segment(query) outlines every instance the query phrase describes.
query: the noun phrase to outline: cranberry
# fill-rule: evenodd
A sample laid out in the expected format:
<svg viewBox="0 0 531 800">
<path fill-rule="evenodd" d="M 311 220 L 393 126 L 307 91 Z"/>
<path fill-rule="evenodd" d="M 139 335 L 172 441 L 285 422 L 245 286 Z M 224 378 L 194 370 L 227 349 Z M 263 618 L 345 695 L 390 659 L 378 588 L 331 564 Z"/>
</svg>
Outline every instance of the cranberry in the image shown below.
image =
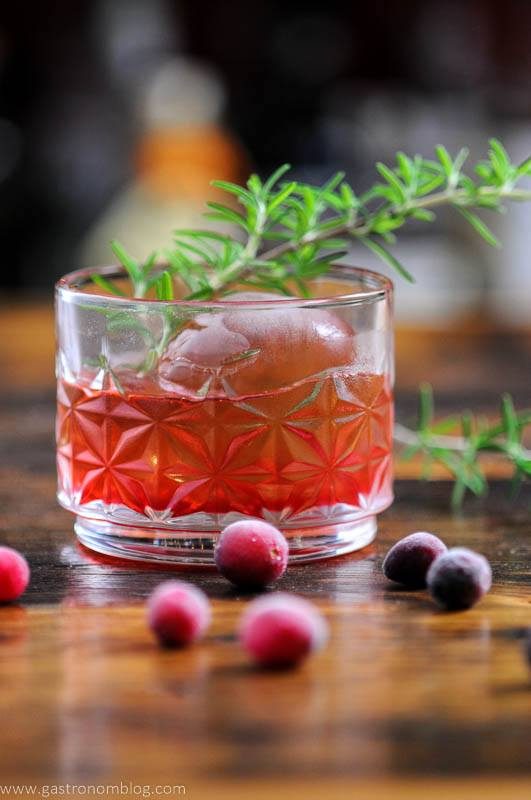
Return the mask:
<svg viewBox="0 0 531 800">
<path fill-rule="evenodd" d="M 182 646 L 190 644 L 200 638 L 210 623 L 211 615 L 210 605 L 207 596 L 199 589 L 183 581 L 171 580 L 159 585 L 151 595 L 148 601 L 148 624 L 161 643 L 167 646 Z"/>
<path fill-rule="evenodd" d="M 418 532 L 408 535 L 400 540 L 390 549 L 385 557 L 382 568 L 385 575 L 388 579 L 413 588 L 419 588 L 426 586 L 426 574 L 432 562 L 438 557 L 448 550 L 446 546 L 436 535 L 425 532 Z"/>
<path fill-rule="evenodd" d="M 327 624 L 317 608 L 311 603 L 296 596 L 284 593 L 277 593 L 261 597 L 250 603 L 242 619 L 239 633 L 241 644 L 257 664 L 267 667 L 285 667 L 297 665 L 312 652 L 322 646 L 326 640 L 328 632 Z"/>
<path fill-rule="evenodd" d="M 282 576 L 287 566 L 289 548 L 286 540 L 280 531 L 264 521 L 251 519 L 230 524 L 220 535 L 215 551 L 215 562 L 220 572 L 232 583 L 240 586 L 263 587 Z"/>
<path fill-rule="evenodd" d="M 26 589 L 29 583 L 30 577 L 30 569 L 26 560 L 17 550 L 7 547 L 2 546 L 0 549 L 0 602 L 9 602 L 18 599 Z"/>
<path fill-rule="evenodd" d="M 450 549 L 434 561 L 427 572 L 427 584 L 432 597 L 443 609 L 452 610 L 469 608 L 479 601 L 490 589 L 492 581 L 492 575 L 490 565 L 485 557 L 466 548 L 458 547 Z"/>
</svg>

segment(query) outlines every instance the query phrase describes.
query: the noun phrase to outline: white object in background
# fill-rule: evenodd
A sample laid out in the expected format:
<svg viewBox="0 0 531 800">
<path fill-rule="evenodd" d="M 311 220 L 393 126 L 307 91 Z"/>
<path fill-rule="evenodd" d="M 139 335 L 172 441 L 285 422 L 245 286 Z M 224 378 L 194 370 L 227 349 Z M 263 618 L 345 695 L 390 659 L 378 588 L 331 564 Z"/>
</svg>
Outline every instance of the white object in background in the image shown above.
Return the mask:
<svg viewBox="0 0 531 800">
<path fill-rule="evenodd" d="M 489 280 L 488 305 L 492 315 L 505 325 L 518 327 L 531 325 L 531 203 L 511 203 L 507 215 L 489 215 L 488 223 L 501 242 L 502 249 L 490 249 L 488 256 Z M 507 130 L 503 136 L 504 143 L 513 161 L 519 163 L 531 155 L 531 122 L 523 122 Z"/>
<path fill-rule="evenodd" d="M 415 283 L 411 284 L 360 245 L 353 246 L 348 256 L 348 262 L 384 273 L 390 277 L 395 287 L 395 318 L 399 322 L 443 329 L 448 323 L 457 322 L 480 306 L 483 292 L 481 275 L 474 252 L 461 242 L 452 240 L 440 234 L 418 234 L 402 238 L 392 249 L 393 253 L 415 278 Z"/>
<path fill-rule="evenodd" d="M 226 94 L 220 75 L 209 65 L 186 56 L 177 56 L 168 60 L 158 68 L 145 88 L 141 100 L 140 114 L 148 128 L 162 128 L 166 126 L 215 124 L 219 122 L 226 103 Z"/>
</svg>

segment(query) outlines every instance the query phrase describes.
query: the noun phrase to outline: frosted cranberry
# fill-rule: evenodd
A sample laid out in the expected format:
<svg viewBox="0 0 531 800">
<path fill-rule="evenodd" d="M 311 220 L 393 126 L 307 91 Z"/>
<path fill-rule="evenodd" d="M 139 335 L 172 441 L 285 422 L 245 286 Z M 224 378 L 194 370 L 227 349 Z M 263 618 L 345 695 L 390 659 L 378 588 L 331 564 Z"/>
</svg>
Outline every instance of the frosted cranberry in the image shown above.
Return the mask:
<svg viewBox="0 0 531 800">
<path fill-rule="evenodd" d="M 168 646 L 185 646 L 195 641 L 201 637 L 210 623 L 211 615 L 209 600 L 204 593 L 194 586 L 182 581 L 170 580 L 159 585 L 151 595 L 148 601 L 148 624 L 161 643 Z"/>
<path fill-rule="evenodd" d="M 232 583 L 241 586 L 263 587 L 274 581 L 284 574 L 287 566 L 289 549 L 287 541 L 278 529 L 263 521 L 252 519 L 233 523 L 226 528 L 220 536 L 215 551 L 215 562 L 220 572 Z"/>
<path fill-rule="evenodd" d="M 425 532 L 416 532 L 401 539 L 388 551 L 382 566 L 383 572 L 388 579 L 413 588 L 424 587 L 426 583 L 426 574 L 432 562 L 438 557 L 448 550 L 446 546 L 436 535 Z"/>
<path fill-rule="evenodd" d="M 453 610 L 469 608 L 481 599 L 490 589 L 492 581 L 492 575 L 490 565 L 485 557 L 466 548 L 458 547 L 450 549 L 433 562 L 427 573 L 427 585 L 432 596 L 439 606 L 448 610 Z"/>
<path fill-rule="evenodd" d="M 26 589 L 29 583 L 30 577 L 30 569 L 26 560 L 17 550 L 7 547 L 0 547 L 0 602 L 9 602 L 18 599 Z"/>
<path fill-rule="evenodd" d="M 261 597 L 250 603 L 242 619 L 239 635 L 241 644 L 257 664 L 268 667 L 285 667 L 297 665 L 312 652 L 322 646 L 327 639 L 328 631 L 326 622 L 316 607 L 309 602 L 293 595 L 282 593 L 277 593 Z"/>
</svg>

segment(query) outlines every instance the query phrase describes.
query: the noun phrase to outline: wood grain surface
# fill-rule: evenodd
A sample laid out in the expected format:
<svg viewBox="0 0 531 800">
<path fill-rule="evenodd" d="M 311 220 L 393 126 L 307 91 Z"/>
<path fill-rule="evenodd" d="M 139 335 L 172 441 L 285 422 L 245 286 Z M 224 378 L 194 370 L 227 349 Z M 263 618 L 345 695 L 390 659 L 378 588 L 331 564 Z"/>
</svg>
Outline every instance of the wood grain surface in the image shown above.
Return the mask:
<svg viewBox="0 0 531 800">
<path fill-rule="evenodd" d="M 315 600 L 332 626 L 329 646 L 297 671 L 265 672 L 251 667 L 235 640 L 235 627 L 249 596 L 237 592 L 212 571 L 186 571 L 187 578 L 205 589 L 214 604 L 213 626 L 203 643 L 184 651 L 159 650 L 144 623 L 144 600 L 156 584 L 177 571 L 137 566 L 99 557 L 80 548 L 73 537 L 71 516 L 56 505 L 54 494 L 52 332 L 49 308 L 28 304 L 4 310 L 0 318 L 0 371 L 4 379 L 0 399 L 0 542 L 22 549 L 31 563 L 34 580 L 19 605 L 0 607 L 0 785 L 88 786 L 123 783 L 139 796 L 138 787 L 183 786 L 189 798 L 433 798 L 517 800 L 531 797 L 531 676 L 522 656 L 520 638 L 531 621 L 530 589 L 531 491 L 525 490 L 516 504 L 509 502 L 505 482 L 495 481 L 487 502 L 472 501 L 458 517 L 448 511 L 449 484 L 440 481 L 422 485 L 399 467 L 395 506 L 382 516 L 376 543 L 355 555 L 291 569 L 277 586 Z M 531 338 L 523 334 L 501 334 L 471 324 L 448 335 L 425 331 L 402 331 L 399 336 L 398 408 L 403 419 L 413 412 L 417 380 L 430 377 L 439 391 L 442 411 L 468 404 L 492 411 L 499 390 L 512 389 L 518 402 L 531 404 L 529 377 Z M 450 545 L 463 544 L 483 552 L 492 561 L 494 589 L 481 604 L 467 612 L 449 614 L 436 610 L 425 592 L 411 592 L 392 586 L 381 575 L 381 562 L 387 548 L 402 535 L 421 528 L 435 531 Z"/>
</svg>

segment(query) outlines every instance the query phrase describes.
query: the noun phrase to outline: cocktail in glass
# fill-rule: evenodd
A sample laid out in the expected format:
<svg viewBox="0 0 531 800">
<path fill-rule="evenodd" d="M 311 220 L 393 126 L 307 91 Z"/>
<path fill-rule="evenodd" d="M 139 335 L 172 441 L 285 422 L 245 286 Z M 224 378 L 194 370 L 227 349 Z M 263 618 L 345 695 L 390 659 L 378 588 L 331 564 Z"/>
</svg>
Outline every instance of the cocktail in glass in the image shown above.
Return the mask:
<svg viewBox="0 0 531 800">
<path fill-rule="evenodd" d="M 386 277 L 340 265 L 313 284 L 311 300 L 242 290 L 217 301 L 162 301 L 105 295 L 90 281 L 94 270 L 72 273 L 57 283 L 58 394 L 57 451 L 60 503 L 77 515 L 75 531 L 83 544 L 103 553 L 136 559 L 188 563 L 211 563 L 217 535 L 231 521 L 250 517 L 266 519 L 279 527 L 289 540 L 291 561 L 301 561 L 344 553 L 365 546 L 376 534 L 376 515 L 392 502 L 392 434 L 393 408 L 392 287 Z M 102 275 L 120 280 L 120 267 L 101 268 Z"/>
</svg>

